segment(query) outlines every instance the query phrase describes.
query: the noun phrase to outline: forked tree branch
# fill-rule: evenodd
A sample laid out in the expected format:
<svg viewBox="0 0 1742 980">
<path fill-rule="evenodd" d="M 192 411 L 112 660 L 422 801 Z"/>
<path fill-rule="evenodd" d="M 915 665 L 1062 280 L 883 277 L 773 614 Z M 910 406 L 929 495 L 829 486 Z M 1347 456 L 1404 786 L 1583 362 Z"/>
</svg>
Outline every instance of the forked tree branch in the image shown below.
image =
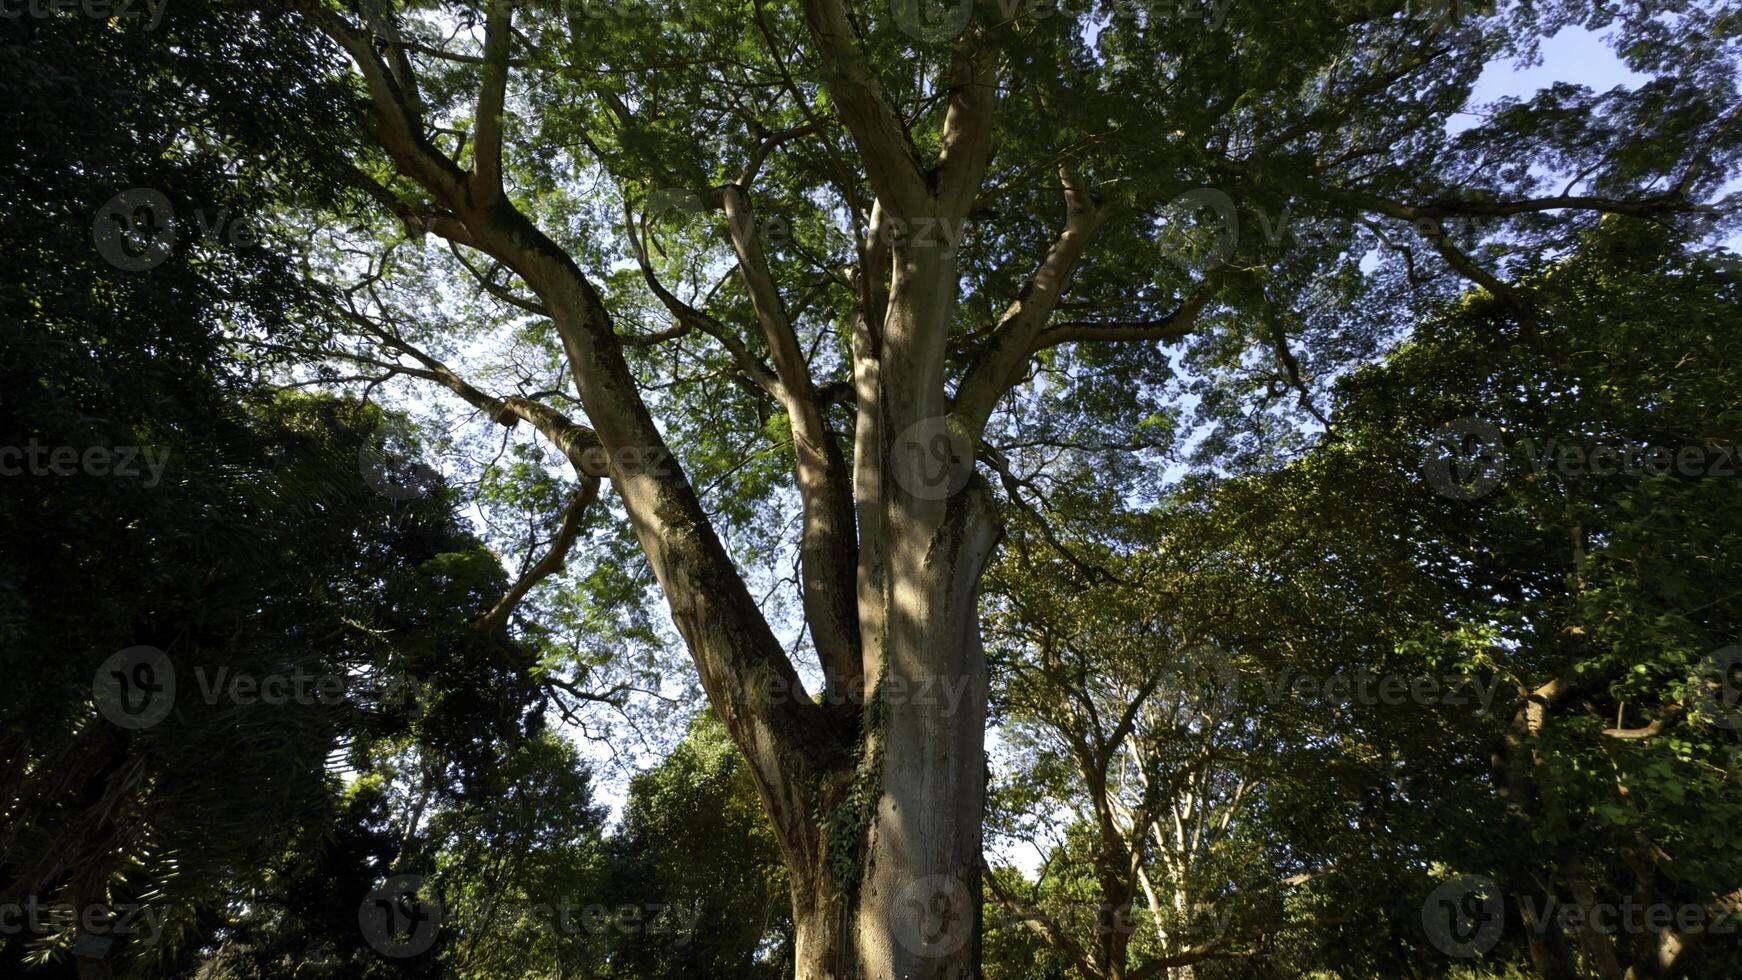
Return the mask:
<svg viewBox="0 0 1742 980">
<path fill-rule="evenodd" d="M 596 476 L 583 472 L 581 487 L 565 511 L 561 525 L 547 552 L 519 578 L 485 616 L 473 624 L 473 629 L 482 633 L 494 632 L 504 626 L 515 608 L 528 592 L 541 581 L 561 569 L 578 536 L 582 521 L 587 510 L 598 497 L 601 480 Z"/>
</svg>

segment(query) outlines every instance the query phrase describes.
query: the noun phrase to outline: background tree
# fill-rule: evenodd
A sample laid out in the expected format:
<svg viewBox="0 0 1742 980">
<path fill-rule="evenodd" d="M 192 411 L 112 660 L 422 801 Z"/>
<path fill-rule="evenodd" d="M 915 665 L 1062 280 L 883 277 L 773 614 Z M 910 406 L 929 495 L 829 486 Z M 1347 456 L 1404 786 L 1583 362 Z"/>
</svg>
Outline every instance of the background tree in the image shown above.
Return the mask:
<svg viewBox="0 0 1742 980">
<path fill-rule="evenodd" d="M 1423 570 L 1455 597 L 1447 612 L 1462 631 L 1487 636 L 1504 696 L 1481 729 L 1493 748 L 1492 790 L 1507 831 L 1472 866 L 1504 883 L 1539 976 L 1653 977 L 1725 972 L 1736 942 L 1708 928 L 1735 920 L 1739 867 L 1713 837 L 1733 816 L 1736 733 L 1733 721 L 1736 598 L 1727 586 L 1738 484 L 1724 472 L 1738 426 L 1729 351 L 1719 338 L 1733 330 L 1737 267 L 1733 255 L 1688 253 L 1674 237 L 1626 233 L 1611 225 L 1599 229 L 1578 257 L 1542 264 L 1532 286 L 1555 297 L 1560 317 L 1520 322 L 1502 308 L 1474 300 L 1400 351 L 1386 367 L 1351 379 L 1348 436 L 1376 462 L 1410 430 L 1473 419 L 1494 427 L 1494 441 L 1430 445 L 1427 457 L 1472 465 L 1431 471 L 1450 492 L 1418 497 L 1411 522 Z M 1604 930 L 1598 909 L 1654 904 L 1695 912 L 1690 924 Z M 1582 929 L 1541 914 L 1552 903 L 1576 909 Z M 1474 481 L 1443 483 L 1463 471 Z M 1437 395 L 1421 398 L 1423 378 Z"/>
<path fill-rule="evenodd" d="M 612 841 L 612 881 L 606 891 L 607 902 L 670 907 L 683 932 L 675 936 L 641 933 L 618 937 L 610 957 L 613 977 L 680 976 L 729 978 L 782 977 L 792 973 L 792 930 L 787 886 L 775 842 L 744 763 L 718 719 L 705 711 L 697 716 L 686 737 L 659 766 L 633 779 L 620 830 Z"/>
</svg>

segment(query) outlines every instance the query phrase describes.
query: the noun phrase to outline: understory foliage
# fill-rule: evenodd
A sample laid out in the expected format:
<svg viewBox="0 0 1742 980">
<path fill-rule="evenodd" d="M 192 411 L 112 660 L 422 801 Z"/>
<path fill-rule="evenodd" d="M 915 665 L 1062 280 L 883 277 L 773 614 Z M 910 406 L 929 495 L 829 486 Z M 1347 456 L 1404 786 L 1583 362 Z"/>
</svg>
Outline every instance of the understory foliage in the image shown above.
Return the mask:
<svg viewBox="0 0 1742 980">
<path fill-rule="evenodd" d="M 1007 739 L 994 826 L 1007 854 L 1042 853 L 1038 879 L 1007 868 L 998 889 L 1042 913 L 1082 950 L 1099 941 L 1095 913 L 1110 901 L 1093 870 L 1133 859 L 1131 820 L 1147 779 L 1166 786 L 1142 859 L 1158 892 L 1113 895 L 1130 908 L 1132 968 L 1218 938 L 1254 959 L 1197 965 L 1198 976 L 1431 975 L 1449 964 L 1419 922 L 1424 898 L 1440 883 L 1474 873 L 1498 882 L 1506 897 L 1503 939 L 1481 959 L 1486 968 L 1533 976 L 1531 937 L 1559 953 L 1565 976 L 1603 976 L 1602 959 L 1627 965 L 1656 954 L 1656 933 L 1528 925 L 1519 909 L 1650 906 L 1710 910 L 1716 928 L 1685 968 L 1689 976 L 1723 976 L 1742 968 L 1727 902 L 1742 865 L 1725 841 L 1739 814 L 1734 682 L 1720 658 L 1742 629 L 1733 581 L 1742 487 L 1730 472 L 1738 426 L 1736 307 L 1742 264 L 1726 253 L 1688 254 L 1663 237 L 1602 235 L 1576 260 L 1547 263 L 1534 276 L 1556 305 L 1554 318 L 1527 322 L 1488 299 L 1451 304 L 1384 359 L 1338 384 L 1330 434 L 1316 449 L 1278 469 L 1189 487 L 1102 542 L 1026 540 L 993 575 Z M 1504 437 L 1469 472 L 1498 478 L 1479 498 L 1452 499 L 1436 484 L 1436 435 L 1465 419 L 1493 426 Z M 1097 786 L 1086 752 L 1138 701 L 1138 722 L 1116 742 L 1110 787 Z M 1022 976 L 1027 944 L 1006 911 L 1007 976 Z M 1384 700 L 1378 680 L 1429 681 L 1428 694 Z M 1688 468 L 1653 467 L 1646 446 L 1687 451 Z M 1101 836 L 1094 804 L 1106 798 L 1118 832 Z M 1614 450 L 1613 465 L 1585 463 L 1600 445 Z M 1524 727 L 1532 703 L 1547 709 L 1539 726 Z M 1192 807 L 1208 813 L 1207 831 L 1191 828 Z"/>
</svg>

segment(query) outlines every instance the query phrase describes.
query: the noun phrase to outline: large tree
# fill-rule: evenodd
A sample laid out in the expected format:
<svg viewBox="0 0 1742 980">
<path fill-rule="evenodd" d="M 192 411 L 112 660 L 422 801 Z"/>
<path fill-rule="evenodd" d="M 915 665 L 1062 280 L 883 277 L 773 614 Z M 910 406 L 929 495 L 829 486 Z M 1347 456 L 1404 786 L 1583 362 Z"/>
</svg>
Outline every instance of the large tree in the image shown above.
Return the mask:
<svg viewBox="0 0 1742 980">
<path fill-rule="evenodd" d="M 574 503 L 496 619 L 563 560 L 582 523 L 619 518 L 631 529 L 712 705 L 747 760 L 789 871 L 799 976 L 958 977 L 975 973 L 978 950 L 987 677 L 978 624 L 979 582 L 1008 510 L 1063 479 L 1086 481 L 1112 507 L 1154 485 L 1168 344 L 1185 344 L 1188 364 L 1218 379 L 1204 407 L 1237 419 L 1296 390 L 1303 411 L 1318 411 L 1307 382 L 1404 326 L 1410 298 L 1476 285 L 1530 318 L 1545 300 L 1510 275 L 1519 255 L 1573 244 L 1572 233 L 1598 220 L 1674 221 L 1704 214 L 1742 146 L 1726 4 L 1529 5 L 1493 15 L 1458 3 L 1094 4 L 1082 10 L 963 2 L 935 19 L 908 2 L 850 8 L 842 0 L 702 5 L 671 11 L 549 2 L 303 3 L 291 13 L 342 51 L 367 110 L 375 152 L 334 162 L 411 236 L 443 239 L 453 260 L 362 229 L 367 271 L 326 263 L 356 331 L 326 353 L 444 388 L 497 424 L 534 428 L 573 464 Z M 1559 85 L 1452 134 L 1481 67 L 1571 23 L 1613 29 L 1616 48 L 1651 83 L 1604 93 Z M 729 546 L 779 527 L 789 505 L 798 511 L 791 607 L 760 602 Z M 511 322 L 521 346 L 505 361 L 474 366 L 473 328 L 442 316 Z M 1266 445 L 1236 427 L 1214 443 L 1248 457 Z M 762 460 L 772 450 L 787 457 L 791 484 L 778 487 Z M 408 298 L 406 285 L 431 286 L 440 303 Z M 1209 207 L 1218 224 L 1192 226 L 1183 215 Z M 1037 479 L 1037 451 L 1066 457 Z"/>
</svg>

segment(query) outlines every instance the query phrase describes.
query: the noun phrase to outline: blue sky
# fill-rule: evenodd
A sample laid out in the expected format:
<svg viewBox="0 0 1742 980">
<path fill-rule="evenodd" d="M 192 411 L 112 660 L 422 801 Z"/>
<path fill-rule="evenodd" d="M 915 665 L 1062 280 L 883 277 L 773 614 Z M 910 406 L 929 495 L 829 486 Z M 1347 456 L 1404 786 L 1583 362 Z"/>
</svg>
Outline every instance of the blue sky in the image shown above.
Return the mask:
<svg viewBox="0 0 1742 980">
<path fill-rule="evenodd" d="M 1472 92 L 1471 105 L 1478 106 L 1509 95 L 1526 100 L 1539 90 L 1558 82 L 1586 85 L 1599 93 L 1620 85 L 1632 88 L 1647 80 L 1647 76 L 1631 71 L 1602 40 L 1602 33 L 1569 26 L 1540 44 L 1540 59 L 1536 64 L 1522 65 L 1507 59 L 1496 60 L 1485 67 Z M 1473 125 L 1476 120 L 1468 114 L 1455 117 L 1448 127 L 1454 131 Z M 1742 233 L 1726 240 L 1723 245 L 1732 252 L 1742 253 Z M 1728 182 L 1722 190 L 1726 193 L 1742 190 L 1742 177 Z"/>
</svg>

